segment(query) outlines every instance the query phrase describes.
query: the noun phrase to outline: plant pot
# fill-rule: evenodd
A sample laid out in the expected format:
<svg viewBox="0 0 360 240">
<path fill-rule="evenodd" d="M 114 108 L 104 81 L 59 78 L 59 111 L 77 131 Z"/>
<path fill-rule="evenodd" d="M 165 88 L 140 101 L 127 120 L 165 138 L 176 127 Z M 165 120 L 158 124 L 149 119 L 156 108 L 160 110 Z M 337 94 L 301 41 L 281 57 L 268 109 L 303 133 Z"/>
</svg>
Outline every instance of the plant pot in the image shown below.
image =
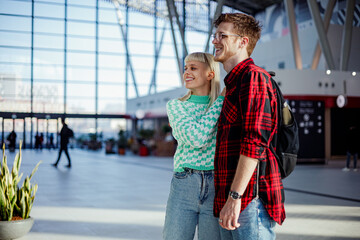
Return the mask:
<svg viewBox="0 0 360 240">
<path fill-rule="evenodd" d="M 0 221 L 0 240 L 9 240 L 19 238 L 23 236 L 28 233 L 31 229 L 34 223 L 34 219 L 30 217 L 28 218 L 23 220 L 7 221 Z"/>
<path fill-rule="evenodd" d="M 125 155 L 126 150 L 124 149 L 126 148 L 118 148 L 118 154 L 121 155 Z"/>
<path fill-rule="evenodd" d="M 140 146 L 139 153 L 140 156 L 148 156 L 149 154 L 148 148 L 145 146 Z"/>
</svg>

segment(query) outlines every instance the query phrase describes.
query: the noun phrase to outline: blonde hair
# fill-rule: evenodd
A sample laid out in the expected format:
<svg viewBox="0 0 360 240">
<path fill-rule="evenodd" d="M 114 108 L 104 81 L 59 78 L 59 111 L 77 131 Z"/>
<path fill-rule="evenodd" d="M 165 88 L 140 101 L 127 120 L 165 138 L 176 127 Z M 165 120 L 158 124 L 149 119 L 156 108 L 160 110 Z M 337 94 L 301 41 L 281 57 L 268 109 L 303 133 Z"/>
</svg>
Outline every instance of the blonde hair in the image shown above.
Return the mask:
<svg viewBox="0 0 360 240">
<path fill-rule="evenodd" d="M 199 52 L 195 52 L 190 54 L 185 58 L 185 63 L 189 62 L 190 61 L 196 61 L 200 62 L 205 63 L 210 70 L 214 72 L 214 77 L 211 81 L 210 86 L 210 91 L 209 95 L 210 99 L 209 106 L 211 106 L 218 97 L 220 93 L 220 72 L 219 63 L 214 60 L 214 56 L 208 53 Z M 179 98 L 180 101 L 185 101 L 189 99 L 192 94 L 192 90 L 189 90 L 188 93 L 183 96 L 183 97 Z"/>
</svg>

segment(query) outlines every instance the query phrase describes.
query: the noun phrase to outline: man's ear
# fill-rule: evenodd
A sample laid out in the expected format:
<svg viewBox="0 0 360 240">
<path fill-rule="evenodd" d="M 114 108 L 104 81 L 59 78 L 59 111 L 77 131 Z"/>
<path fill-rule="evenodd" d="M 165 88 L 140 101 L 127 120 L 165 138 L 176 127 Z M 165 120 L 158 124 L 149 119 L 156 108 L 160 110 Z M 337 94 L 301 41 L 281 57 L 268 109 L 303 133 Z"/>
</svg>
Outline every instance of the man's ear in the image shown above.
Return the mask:
<svg viewBox="0 0 360 240">
<path fill-rule="evenodd" d="M 209 81 L 213 79 L 215 76 L 215 75 L 214 71 L 209 71 L 208 74 L 207 80 Z"/>
<path fill-rule="evenodd" d="M 249 38 L 247 37 L 242 37 L 240 43 L 240 48 L 247 47 L 247 46 L 249 42 Z"/>
</svg>

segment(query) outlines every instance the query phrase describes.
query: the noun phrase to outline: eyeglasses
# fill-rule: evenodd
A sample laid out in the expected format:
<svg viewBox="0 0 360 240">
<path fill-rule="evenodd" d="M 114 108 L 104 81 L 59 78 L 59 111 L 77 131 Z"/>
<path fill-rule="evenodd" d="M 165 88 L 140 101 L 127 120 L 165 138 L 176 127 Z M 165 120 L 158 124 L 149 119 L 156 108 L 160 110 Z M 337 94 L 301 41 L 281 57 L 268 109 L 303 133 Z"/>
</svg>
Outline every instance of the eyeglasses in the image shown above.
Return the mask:
<svg viewBox="0 0 360 240">
<path fill-rule="evenodd" d="M 235 34 L 226 34 L 218 32 L 218 33 L 213 34 L 211 35 L 213 40 L 221 41 L 222 39 L 227 37 L 230 36 L 242 37 L 242 36 Z"/>
</svg>

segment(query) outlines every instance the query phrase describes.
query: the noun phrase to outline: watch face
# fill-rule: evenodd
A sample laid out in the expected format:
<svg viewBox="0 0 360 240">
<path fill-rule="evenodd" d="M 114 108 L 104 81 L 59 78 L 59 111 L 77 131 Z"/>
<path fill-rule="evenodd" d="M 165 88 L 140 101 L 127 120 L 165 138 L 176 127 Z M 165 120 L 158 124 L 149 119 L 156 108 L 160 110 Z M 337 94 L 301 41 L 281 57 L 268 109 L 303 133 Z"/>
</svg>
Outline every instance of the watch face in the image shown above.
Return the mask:
<svg viewBox="0 0 360 240">
<path fill-rule="evenodd" d="M 234 192 L 230 192 L 229 195 L 230 195 L 232 199 L 237 200 L 235 199 L 239 199 L 242 197 L 238 194 L 240 193 Z"/>
</svg>

